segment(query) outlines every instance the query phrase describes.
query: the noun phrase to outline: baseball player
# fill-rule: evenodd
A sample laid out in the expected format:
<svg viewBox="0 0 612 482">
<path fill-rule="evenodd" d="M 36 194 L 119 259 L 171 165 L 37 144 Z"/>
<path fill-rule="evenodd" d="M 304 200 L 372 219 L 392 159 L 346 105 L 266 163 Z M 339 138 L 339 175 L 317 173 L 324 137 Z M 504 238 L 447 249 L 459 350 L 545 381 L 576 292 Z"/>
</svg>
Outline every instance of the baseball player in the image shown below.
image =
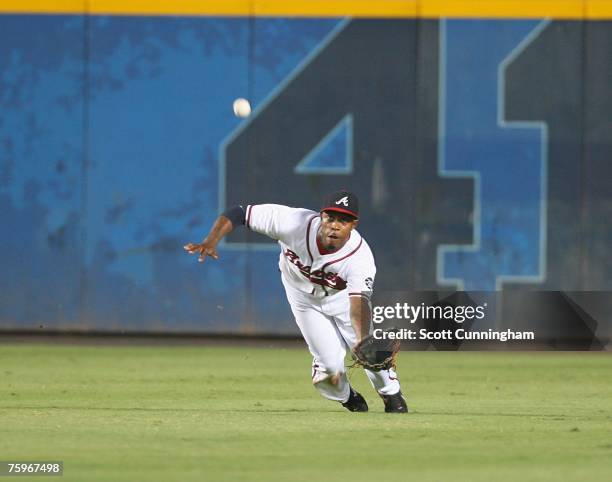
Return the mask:
<svg viewBox="0 0 612 482">
<path fill-rule="evenodd" d="M 364 398 L 349 385 L 344 362 L 347 348 L 351 349 L 370 332 L 369 296 L 372 290 L 376 271 L 373 255 L 367 243 L 356 230 L 359 212 L 357 196 L 347 191 L 340 191 L 329 195 L 319 213 L 306 209 L 300 209 L 274 204 L 266 204 L 231 207 L 218 217 L 209 233 L 202 243 L 189 243 L 184 248 L 189 254 L 198 254 L 200 263 L 208 256 L 218 260 L 216 247 L 220 240 L 237 226 L 244 225 L 249 229 L 277 240 L 280 246 L 279 267 L 287 298 L 296 321 L 313 357 L 312 382 L 324 397 L 339 402 L 350 411 L 365 412 L 369 408 Z M 376 371 L 366 370 L 366 374 L 385 404 L 385 412 L 406 413 L 408 409 L 394 369 Z"/>
</svg>

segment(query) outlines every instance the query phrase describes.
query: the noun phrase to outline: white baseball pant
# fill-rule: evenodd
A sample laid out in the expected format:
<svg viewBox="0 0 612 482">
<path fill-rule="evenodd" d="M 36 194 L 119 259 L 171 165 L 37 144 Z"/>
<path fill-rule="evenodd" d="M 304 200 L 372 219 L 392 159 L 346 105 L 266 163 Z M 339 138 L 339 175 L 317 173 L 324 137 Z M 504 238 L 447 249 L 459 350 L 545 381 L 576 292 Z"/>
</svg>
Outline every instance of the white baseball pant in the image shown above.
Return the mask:
<svg viewBox="0 0 612 482">
<path fill-rule="evenodd" d="M 357 338 L 350 319 L 350 312 L 348 300 L 346 311 L 339 316 L 331 316 L 324 313 L 317 298 L 289 286 L 283 279 L 288 300 L 297 324 L 313 356 L 312 375 L 313 384 L 325 398 L 345 403 L 348 399 L 350 390 L 344 362 L 347 350 L 355 346 Z M 400 389 L 399 379 L 393 369 L 374 372 L 366 369 L 365 372 L 376 391 L 382 395 L 391 395 L 397 393 Z"/>
</svg>

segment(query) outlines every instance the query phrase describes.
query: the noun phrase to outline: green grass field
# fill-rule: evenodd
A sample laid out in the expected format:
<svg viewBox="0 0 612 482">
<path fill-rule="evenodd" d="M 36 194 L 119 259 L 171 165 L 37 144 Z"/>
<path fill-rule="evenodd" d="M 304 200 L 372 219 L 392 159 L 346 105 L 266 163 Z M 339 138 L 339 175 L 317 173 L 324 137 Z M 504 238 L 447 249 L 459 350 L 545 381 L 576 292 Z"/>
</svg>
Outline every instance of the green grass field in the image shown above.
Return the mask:
<svg viewBox="0 0 612 482">
<path fill-rule="evenodd" d="M 28 345 L 0 345 L 0 460 L 64 460 L 64 480 L 135 481 L 143 480 L 212 481 L 254 480 L 271 481 L 503 481 L 562 480 L 591 481 L 612 479 L 612 355 L 588 353 L 472 353 L 428 352 L 400 353 L 399 374 L 412 414 L 384 414 L 382 404 L 362 372 L 353 370 L 352 382 L 370 403 L 370 413 L 348 413 L 338 404 L 322 399 L 310 384 L 310 357 L 305 349 L 277 349 L 234 347 L 112 347 Z"/>
</svg>

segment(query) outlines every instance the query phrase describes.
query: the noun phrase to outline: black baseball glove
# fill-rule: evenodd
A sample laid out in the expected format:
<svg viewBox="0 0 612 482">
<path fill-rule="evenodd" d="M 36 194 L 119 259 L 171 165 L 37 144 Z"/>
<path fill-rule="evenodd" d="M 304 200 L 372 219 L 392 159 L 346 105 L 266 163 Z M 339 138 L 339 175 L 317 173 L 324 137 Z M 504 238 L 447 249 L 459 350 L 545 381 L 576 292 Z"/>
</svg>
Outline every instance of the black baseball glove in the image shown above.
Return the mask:
<svg viewBox="0 0 612 482">
<path fill-rule="evenodd" d="M 377 339 L 372 335 L 368 335 L 361 340 L 352 350 L 352 354 L 355 364 L 373 371 L 387 370 L 395 367 L 396 356 L 400 349 L 400 340 L 396 339 Z M 384 332 L 393 332 L 397 330 L 391 329 Z"/>
</svg>

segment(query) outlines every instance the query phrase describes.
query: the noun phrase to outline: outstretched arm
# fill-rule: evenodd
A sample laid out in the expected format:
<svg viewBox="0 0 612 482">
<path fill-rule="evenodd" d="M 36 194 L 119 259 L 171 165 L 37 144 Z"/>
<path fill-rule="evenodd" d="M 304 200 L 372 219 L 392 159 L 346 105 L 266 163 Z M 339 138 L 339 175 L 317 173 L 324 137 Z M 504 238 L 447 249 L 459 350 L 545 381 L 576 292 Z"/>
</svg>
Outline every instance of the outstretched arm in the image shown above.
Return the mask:
<svg viewBox="0 0 612 482">
<path fill-rule="evenodd" d="M 223 237 L 232 232 L 236 225 L 244 224 L 244 210 L 240 205 L 227 210 L 217 218 L 206 238 L 200 243 L 189 243 L 183 247 L 190 254 L 199 254 L 198 261 L 203 262 L 208 255 L 215 260 L 219 258 L 216 247 Z"/>
</svg>

